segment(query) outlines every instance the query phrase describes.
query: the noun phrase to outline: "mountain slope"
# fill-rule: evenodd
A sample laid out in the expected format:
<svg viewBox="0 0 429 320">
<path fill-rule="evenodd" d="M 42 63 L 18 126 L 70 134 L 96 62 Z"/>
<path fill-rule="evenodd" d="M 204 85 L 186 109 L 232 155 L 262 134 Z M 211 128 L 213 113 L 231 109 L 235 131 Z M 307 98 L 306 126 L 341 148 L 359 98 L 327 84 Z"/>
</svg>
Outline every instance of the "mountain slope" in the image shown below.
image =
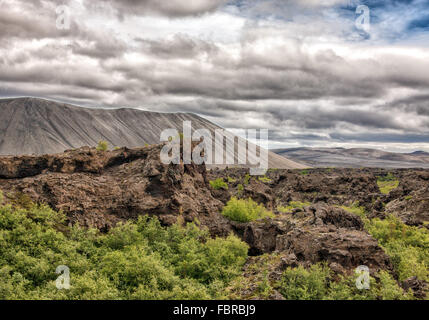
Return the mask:
<svg viewBox="0 0 429 320">
<path fill-rule="evenodd" d="M 95 146 L 101 140 L 106 140 L 112 146 L 126 146 L 130 148 L 159 143 L 161 132 L 166 129 L 174 128 L 182 132 L 183 121 L 191 121 L 193 129 L 207 128 L 212 132 L 220 127 L 196 115 L 188 113 L 161 113 L 151 112 L 134 109 L 93 109 L 74 106 L 47 100 L 32 98 L 0 99 L 0 155 L 42 154 L 59 153 L 65 150 L 85 146 Z M 305 167 L 302 165 L 294 162 L 273 153 L 269 153 L 269 167 L 290 169 Z"/>
<path fill-rule="evenodd" d="M 358 148 L 351 149 L 337 148 L 295 148 L 291 149 L 284 149 L 270 150 L 278 154 L 293 160 L 303 162 L 315 167 L 346 167 L 350 168 L 367 167 L 398 168 L 429 168 L 429 154 L 425 152 L 421 151 L 406 154 L 402 153 L 393 153 L 374 149 Z"/>
</svg>

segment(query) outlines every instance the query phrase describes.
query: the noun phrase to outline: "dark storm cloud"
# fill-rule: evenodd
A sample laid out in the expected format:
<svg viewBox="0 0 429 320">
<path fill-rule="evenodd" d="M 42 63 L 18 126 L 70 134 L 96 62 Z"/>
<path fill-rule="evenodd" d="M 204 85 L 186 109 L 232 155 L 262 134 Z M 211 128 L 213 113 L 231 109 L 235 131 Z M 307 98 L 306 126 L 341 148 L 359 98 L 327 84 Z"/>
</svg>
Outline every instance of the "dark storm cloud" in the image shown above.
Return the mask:
<svg viewBox="0 0 429 320">
<path fill-rule="evenodd" d="M 337 133 L 333 133 L 329 135 L 332 139 L 340 141 L 346 141 L 369 142 L 375 142 L 398 143 L 427 143 L 429 140 L 429 134 L 421 134 L 395 133 L 391 134 L 385 133 L 363 133 L 353 134 Z"/>
<path fill-rule="evenodd" d="M 177 58 L 184 59 L 190 59 L 203 54 L 210 56 L 219 52 L 219 50 L 215 44 L 205 41 L 197 39 L 192 39 L 191 37 L 181 34 L 176 34 L 172 39 L 161 41 L 150 40 L 139 38 L 136 39 L 141 45 L 144 52 L 163 59 L 173 59 Z"/>
<path fill-rule="evenodd" d="M 82 8 L 75 4 L 71 29 L 66 32 L 55 29 L 57 1 L 35 1 L 7 0 L 0 3 L 0 95 L 28 95 L 59 99 L 89 106 L 111 106 L 140 107 L 156 111 L 180 111 L 200 114 L 221 125 L 231 128 L 268 128 L 272 130 L 271 139 L 278 141 L 360 141 L 395 143 L 423 142 L 429 133 L 429 61 L 427 53 L 406 48 L 378 51 L 369 47 L 354 45 L 335 39 L 332 46 L 316 46 L 338 35 L 331 32 L 334 27 L 318 16 L 320 1 L 313 0 L 267 1 L 247 2 L 249 8 L 244 8 L 243 2 L 231 9 L 237 2 L 228 2 L 229 7 L 214 17 L 208 24 L 201 15 L 221 7 L 227 1 L 197 0 L 192 2 L 174 0 L 168 1 L 104 0 L 100 2 L 85 0 Z M 243 23 L 236 33 L 224 37 L 219 28 L 228 12 L 245 11 L 254 5 L 250 15 L 258 16 L 257 21 Z M 264 21 L 264 13 L 273 12 L 273 3 L 284 11 L 290 7 L 305 13 L 312 11 L 311 20 L 279 22 L 275 18 Z M 156 25 L 145 35 L 127 25 L 127 21 L 151 23 Z M 340 5 L 342 1 L 326 0 L 325 4 Z M 131 17 L 119 22 L 117 14 Z"/>
<path fill-rule="evenodd" d="M 407 113 L 416 114 L 420 116 L 424 116 L 429 117 L 429 94 L 419 94 L 417 95 L 413 95 L 406 98 L 398 99 L 388 104 L 381 106 L 384 110 L 391 111 L 400 110 Z"/>
<path fill-rule="evenodd" d="M 327 110 L 321 107 L 300 110 L 299 108 L 280 108 L 276 110 L 270 109 L 270 113 L 273 117 L 274 122 L 278 122 L 280 124 L 285 121 L 294 123 L 298 126 L 309 129 L 335 129 L 339 123 L 345 123 L 368 128 L 391 129 L 403 129 L 404 125 L 395 120 L 393 113 L 378 112 L 378 110 L 372 110 L 372 112 L 368 112 L 368 110 L 358 110 L 347 108 L 343 109 L 337 108 L 334 110 Z"/>
<path fill-rule="evenodd" d="M 193 0 L 191 1 L 175 0 L 162 1 L 158 0 L 100 0 L 115 9 L 121 15 L 146 15 L 146 14 L 166 16 L 176 18 L 190 16 L 195 16 L 214 11 L 226 2 L 226 0 Z"/>
<path fill-rule="evenodd" d="M 204 116 L 220 119 L 229 118 L 245 114 L 256 115 L 262 120 L 264 120 L 263 125 L 269 123 L 271 128 L 276 128 L 283 127 L 305 129 L 323 132 L 327 130 L 335 130 L 341 127 L 349 126 L 372 129 L 412 130 L 417 128 L 407 127 L 407 124 L 397 120 L 395 112 L 388 110 L 374 109 L 369 112 L 368 109 L 360 110 L 349 108 L 335 108 L 332 110 L 318 106 L 303 107 L 298 104 L 257 104 L 249 102 L 237 102 L 225 100 L 211 100 L 199 99 L 196 101 L 187 101 L 181 104 L 174 104 L 169 106 L 168 111 L 182 110 L 187 112 L 198 113 Z M 250 128 L 255 127 L 253 123 L 247 124 L 244 120 L 235 124 L 230 124 L 230 127 L 237 128 Z"/>
</svg>

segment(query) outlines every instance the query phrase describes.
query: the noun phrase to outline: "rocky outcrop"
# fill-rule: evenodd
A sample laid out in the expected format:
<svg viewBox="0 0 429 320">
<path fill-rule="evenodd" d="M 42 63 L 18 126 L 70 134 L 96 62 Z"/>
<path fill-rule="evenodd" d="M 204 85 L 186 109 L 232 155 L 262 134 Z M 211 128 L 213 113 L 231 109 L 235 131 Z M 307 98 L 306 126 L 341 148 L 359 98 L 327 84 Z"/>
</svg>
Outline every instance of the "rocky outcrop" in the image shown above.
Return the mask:
<svg viewBox="0 0 429 320">
<path fill-rule="evenodd" d="M 118 222 L 136 218 L 145 214 L 157 216 L 166 226 L 175 223 L 180 216 L 187 222 L 195 221 L 196 219 L 209 228 L 213 235 L 226 235 L 232 230 L 226 219 L 220 213 L 223 204 L 211 195 L 208 185 L 205 166 L 187 165 L 163 165 L 159 159 L 161 145 L 157 145 L 138 149 L 122 149 L 104 152 L 88 148 L 67 151 L 62 154 L 50 155 L 38 157 L 8 157 L 0 159 L 0 189 L 7 195 L 25 194 L 35 202 L 48 204 L 56 210 L 61 210 L 67 214 L 70 222 L 106 230 Z"/>
<path fill-rule="evenodd" d="M 300 212 L 293 214 L 286 214 L 273 219 L 248 223 L 233 223 L 234 228 L 250 246 L 250 254 L 259 255 L 265 253 L 280 252 L 287 258 L 284 263 L 292 265 L 299 263 L 306 265 L 327 261 L 333 270 L 342 274 L 361 265 L 366 265 L 373 272 L 392 269 L 389 258 L 379 246 L 377 241 L 365 231 L 361 219 L 357 216 L 339 208 L 325 205 L 308 206 Z"/>
<path fill-rule="evenodd" d="M 392 191 L 387 197 L 385 211 L 398 217 L 405 223 L 412 226 L 424 226 L 429 228 L 429 170 L 418 170 L 420 171 L 408 172 L 409 171 L 403 172 L 397 175 L 400 176 L 400 182 L 398 188 Z"/>
<path fill-rule="evenodd" d="M 212 170 L 209 174 L 209 179 L 213 180 L 219 177 L 230 177 L 238 181 L 229 184 L 230 188 L 222 191 L 222 200 L 225 204 L 232 195 L 245 198 L 249 197 L 274 211 L 281 206 L 285 206 L 292 201 L 327 204 L 337 206 L 350 206 L 357 203 L 365 209 L 369 218 L 378 218 L 383 219 L 388 214 L 392 214 L 398 217 L 405 223 L 412 226 L 429 227 L 429 170 L 415 169 L 404 169 L 388 170 L 363 168 L 365 169 L 337 169 L 282 170 L 269 170 L 266 179 L 251 178 L 240 192 L 236 186 L 243 184 L 243 178 L 247 172 L 242 169 L 231 169 L 224 171 Z M 378 177 L 386 175 L 390 173 L 399 180 L 399 186 L 387 195 L 381 193 L 377 183 Z"/>
<path fill-rule="evenodd" d="M 407 291 L 411 290 L 416 298 L 419 299 L 426 299 L 427 297 L 429 287 L 428 283 L 422 280 L 420 280 L 416 277 L 414 276 L 409 278 L 402 282 L 402 286 L 405 291 Z"/>
</svg>

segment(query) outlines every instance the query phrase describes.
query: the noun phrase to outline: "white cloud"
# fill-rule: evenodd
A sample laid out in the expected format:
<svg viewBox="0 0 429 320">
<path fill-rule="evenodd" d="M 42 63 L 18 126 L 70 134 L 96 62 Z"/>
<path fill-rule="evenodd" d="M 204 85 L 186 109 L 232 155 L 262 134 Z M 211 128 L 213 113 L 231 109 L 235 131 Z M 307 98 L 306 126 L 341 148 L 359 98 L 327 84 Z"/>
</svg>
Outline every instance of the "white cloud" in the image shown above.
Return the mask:
<svg viewBox="0 0 429 320">
<path fill-rule="evenodd" d="M 346 145 L 356 144 L 353 137 L 370 133 L 379 137 L 379 141 L 365 141 L 361 143 L 376 145 L 387 143 L 392 147 L 420 146 L 419 142 L 391 142 L 392 137 L 399 134 L 412 135 L 428 133 L 429 117 L 428 106 L 421 97 L 429 93 L 429 54 L 425 43 L 395 44 L 375 39 L 362 42 L 350 41 L 354 22 L 329 11 L 329 6 L 344 1 L 289 1 L 283 3 L 283 7 L 292 6 L 293 19 L 279 19 L 273 9 L 274 1 L 266 1 L 252 9 L 252 16 L 247 17 L 237 8 L 226 7 L 214 12 L 223 2 L 196 1 L 191 7 L 182 1 L 160 6 L 153 1 L 142 1 L 136 11 L 131 11 L 133 1 L 120 2 L 112 0 L 112 6 L 97 10 L 83 1 L 71 1 L 74 25 L 66 34 L 55 29 L 55 15 L 52 2 L 46 1 L 39 7 L 26 1 L 1 1 L 0 21 L 2 45 L 0 49 L 0 95 L 28 95 L 56 98 L 88 105 L 123 106 L 136 107 L 159 111 L 187 111 L 202 114 L 217 123 L 229 128 L 256 127 L 280 130 L 281 134 L 276 135 L 279 144 L 296 144 L 297 139 L 303 144 L 339 144 L 333 134 L 343 137 Z M 253 16 L 263 5 L 263 13 L 272 12 L 273 16 Z M 115 10 L 119 10 L 127 17 L 121 21 Z"/>
</svg>

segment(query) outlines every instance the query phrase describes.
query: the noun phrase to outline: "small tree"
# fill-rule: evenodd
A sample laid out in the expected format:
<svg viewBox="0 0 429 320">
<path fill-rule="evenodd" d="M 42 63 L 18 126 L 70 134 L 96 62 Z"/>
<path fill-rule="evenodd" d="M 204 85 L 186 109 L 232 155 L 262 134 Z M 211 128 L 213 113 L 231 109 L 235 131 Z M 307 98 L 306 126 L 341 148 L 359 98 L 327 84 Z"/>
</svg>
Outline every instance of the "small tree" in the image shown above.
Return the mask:
<svg viewBox="0 0 429 320">
<path fill-rule="evenodd" d="M 108 149 L 108 143 L 109 142 L 105 141 L 102 140 L 98 142 L 97 149 L 99 151 L 107 151 Z"/>
</svg>

